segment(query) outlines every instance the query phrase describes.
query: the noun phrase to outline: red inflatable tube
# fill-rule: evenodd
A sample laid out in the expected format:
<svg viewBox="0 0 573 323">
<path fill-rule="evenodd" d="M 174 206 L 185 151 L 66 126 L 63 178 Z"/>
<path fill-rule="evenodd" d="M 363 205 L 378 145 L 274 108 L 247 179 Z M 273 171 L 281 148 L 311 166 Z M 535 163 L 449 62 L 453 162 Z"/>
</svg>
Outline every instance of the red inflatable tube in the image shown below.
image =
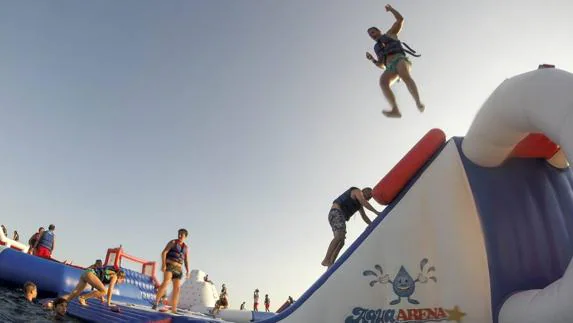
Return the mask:
<svg viewBox="0 0 573 323">
<path fill-rule="evenodd" d="M 434 128 L 423 137 L 419 141 L 390 171 L 373 189 L 373 197 L 378 204 L 385 205 L 390 204 L 403 189 L 407 184 L 418 172 L 435 153 L 439 150 L 446 140 L 445 133 L 440 129 Z"/>
<path fill-rule="evenodd" d="M 512 157 L 523 158 L 543 158 L 548 159 L 554 156 L 560 149 L 558 145 L 553 142 L 548 138 L 544 135 L 540 133 L 531 133 L 516 145 L 511 154 Z"/>
</svg>

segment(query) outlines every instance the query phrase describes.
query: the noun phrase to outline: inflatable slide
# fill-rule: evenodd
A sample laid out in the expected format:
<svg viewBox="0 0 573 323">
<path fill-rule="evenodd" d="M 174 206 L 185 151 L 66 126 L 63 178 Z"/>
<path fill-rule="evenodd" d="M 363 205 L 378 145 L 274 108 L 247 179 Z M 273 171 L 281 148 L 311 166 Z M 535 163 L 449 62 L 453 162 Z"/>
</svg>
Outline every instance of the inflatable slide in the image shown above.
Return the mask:
<svg viewBox="0 0 573 323">
<path fill-rule="evenodd" d="M 165 315 L 156 320 L 163 322 L 233 322 L 237 319 L 253 322 L 310 323 L 460 322 L 469 323 L 552 323 L 573 322 L 573 176 L 568 160 L 573 153 L 573 73 L 549 67 L 530 71 L 505 80 L 497 87 L 478 112 L 466 136 L 449 138 L 439 129 L 430 130 L 374 188 L 374 200 L 388 207 L 306 292 L 276 315 L 257 316 L 224 309 L 219 318 L 208 318 L 200 313 L 172 316 Z M 202 273 L 196 271 L 181 305 L 199 312 L 208 311 L 217 291 L 202 281 Z M 23 274 L 15 272 L 29 259 L 16 255 L 16 250 L 0 247 L 0 279 L 19 277 L 18 284 L 23 283 Z M 155 287 L 151 277 L 139 273 L 127 293 L 143 307 L 147 306 Z M 38 287 L 66 291 L 77 281 L 77 273 L 70 272 L 56 284 L 48 279 Z M 106 312 L 107 318 L 95 313 L 89 321 L 100 322 L 122 321 L 121 314 Z M 146 322 L 153 321 L 141 314 L 147 310 L 142 309 L 130 317 L 129 322 Z M 72 310 L 72 314 L 81 317 L 82 309 Z"/>
</svg>

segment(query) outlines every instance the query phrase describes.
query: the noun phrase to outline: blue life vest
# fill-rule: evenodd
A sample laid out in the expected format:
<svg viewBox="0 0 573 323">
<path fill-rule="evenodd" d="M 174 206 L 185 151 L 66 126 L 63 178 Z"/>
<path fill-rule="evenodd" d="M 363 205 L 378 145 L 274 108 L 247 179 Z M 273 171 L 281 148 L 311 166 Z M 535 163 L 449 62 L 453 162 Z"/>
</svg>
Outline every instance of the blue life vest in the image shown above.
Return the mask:
<svg viewBox="0 0 573 323">
<path fill-rule="evenodd" d="M 42 235 L 38 244 L 40 246 L 42 246 L 52 251 L 54 242 L 54 233 L 51 231 L 44 231 Z"/>
<path fill-rule="evenodd" d="M 187 247 L 185 243 L 180 244 L 177 240 L 173 240 L 175 243 L 168 252 L 166 258 L 172 261 L 182 264 L 185 258 Z"/>
<path fill-rule="evenodd" d="M 343 212 L 345 216 L 347 222 L 353 214 L 361 208 L 360 202 L 356 200 L 351 197 L 351 191 L 358 188 L 355 187 L 351 187 L 337 198 L 334 202 L 338 204 Z"/>
<path fill-rule="evenodd" d="M 378 61 L 382 62 L 385 66 L 387 64 L 386 60 L 389 55 L 398 54 L 403 54 L 407 53 L 411 55 L 416 57 L 420 57 L 422 55 L 419 55 L 405 43 L 404 43 L 385 34 L 383 34 L 377 41 L 374 46 L 374 50 L 378 58 Z M 403 44 L 406 48 L 405 50 L 402 44 Z"/>
</svg>

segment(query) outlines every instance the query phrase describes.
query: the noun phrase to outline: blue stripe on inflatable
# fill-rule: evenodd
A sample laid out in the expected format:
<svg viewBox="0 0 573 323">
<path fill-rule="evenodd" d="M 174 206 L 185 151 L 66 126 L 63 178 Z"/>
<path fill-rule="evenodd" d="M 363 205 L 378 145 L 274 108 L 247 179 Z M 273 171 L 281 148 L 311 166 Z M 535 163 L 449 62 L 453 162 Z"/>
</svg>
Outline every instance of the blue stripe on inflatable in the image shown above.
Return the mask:
<svg viewBox="0 0 573 323">
<path fill-rule="evenodd" d="M 5 249 L 0 255 L 0 280 L 4 281 L 11 284 L 22 285 L 27 281 L 31 281 L 35 283 L 40 291 L 56 294 L 61 290 L 70 289 L 65 287 L 65 283 L 71 279 L 76 281 L 80 278 L 81 271 L 76 269 L 77 272 L 71 271 L 67 268 L 74 269 L 56 262 L 33 256 L 27 254 L 13 249 Z M 65 277 L 70 278 L 67 281 Z"/>
<path fill-rule="evenodd" d="M 472 191 L 483 229 L 489 264 L 494 322 L 497 323 L 499 311 L 504 302 L 511 294 L 521 290 L 542 289 L 562 276 L 573 255 L 573 174 L 571 170 L 559 170 L 549 165 L 544 159 L 509 159 L 501 167 L 491 168 L 483 168 L 475 165 L 464 156 L 461 150 L 462 138 L 455 138 Z"/>
<path fill-rule="evenodd" d="M 276 313 L 266 312 L 260 312 L 252 311 L 252 322 L 259 322 L 268 319 L 277 315 Z"/>
</svg>

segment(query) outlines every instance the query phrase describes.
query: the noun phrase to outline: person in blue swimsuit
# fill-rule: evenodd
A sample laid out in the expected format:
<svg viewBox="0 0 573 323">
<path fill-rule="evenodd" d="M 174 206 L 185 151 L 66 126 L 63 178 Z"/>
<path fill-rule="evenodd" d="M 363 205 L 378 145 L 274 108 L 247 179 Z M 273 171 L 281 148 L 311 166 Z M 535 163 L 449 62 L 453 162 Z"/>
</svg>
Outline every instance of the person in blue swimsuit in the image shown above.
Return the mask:
<svg viewBox="0 0 573 323">
<path fill-rule="evenodd" d="M 333 264 L 344 244 L 346 236 L 346 223 L 358 210 L 364 220 L 369 226 L 372 222 L 367 216 L 364 210 L 366 208 L 377 215 L 380 213 L 368 202 L 372 197 L 372 189 L 368 187 L 361 190 L 356 187 L 351 187 L 333 201 L 328 218 L 334 237 L 329 246 L 325 257 L 321 264 L 324 266 L 329 267 Z"/>
<path fill-rule="evenodd" d="M 398 39 L 398 35 L 402 28 L 404 20 L 401 14 L 390 5 L 386 5 L 385 10 L 393 14 L 396 20 L 390 29 L 384 34 L 376 27 L 369 27 L 368 32 L 369 36 L 376 42 L 374 49 L 378 59 L 374 59 L 373 55 L 367 52 L 365 56 L 377 66 L 385 69 L 380 78 L 380 86 L 383 93 L 391 106 L 391 111 L 383 110 L 382 112 L 386 117 L 400 118 L 401 114 L 398 107 L 395 96 L 391 89 L 391 85 L 399 78 L 403 80 L 414 99 L 419 110 L 423 112 L 425 107 L 420 99 L 417 86 L 410 74 L 411 64 L 410 60 L 406 57 L 406 53 L 416 57 L 420 56 L 415 53 L 412 49 Z"/>
</svg>

